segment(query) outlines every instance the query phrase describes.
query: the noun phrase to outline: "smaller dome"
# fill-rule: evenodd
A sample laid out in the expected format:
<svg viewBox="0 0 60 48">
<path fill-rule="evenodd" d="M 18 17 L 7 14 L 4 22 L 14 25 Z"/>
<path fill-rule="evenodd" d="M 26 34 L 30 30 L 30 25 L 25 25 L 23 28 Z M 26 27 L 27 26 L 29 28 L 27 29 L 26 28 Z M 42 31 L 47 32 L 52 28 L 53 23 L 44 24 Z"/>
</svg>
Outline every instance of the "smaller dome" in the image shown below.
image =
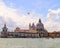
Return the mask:
<svg viewBox="0 0 60 48">
<path fill-rule="evenodd" d="M 35 24 L 33 23 L 32 22 L 32 26 L 31 26 L 34 31 L 35 28 Z"/>
<path fill-rule="evenodd" d="M 20 28 L 18 27 L 16 27 L 14 31 L 16 32 L 20 32 Z"/>
<path fill-rule="evenodd" d="M 32 23 L 32 27 L 35 27 L 35 25 L 36 24 Z"/>
<path fill-rule="evenodd" d="M 20 30 L 20 28 L 18 27 L 15 28 Z"/>
</svg>

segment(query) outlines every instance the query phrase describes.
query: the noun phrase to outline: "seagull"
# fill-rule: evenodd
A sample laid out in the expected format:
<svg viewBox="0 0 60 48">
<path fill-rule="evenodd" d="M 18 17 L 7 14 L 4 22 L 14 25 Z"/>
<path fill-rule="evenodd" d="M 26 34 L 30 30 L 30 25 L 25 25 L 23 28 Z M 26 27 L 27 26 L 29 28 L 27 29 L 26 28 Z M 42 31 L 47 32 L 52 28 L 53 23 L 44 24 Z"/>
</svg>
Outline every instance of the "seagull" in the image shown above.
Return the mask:
<svg viewBox="0 0 60 48">
<path fill-rule="evenodd" d="M 29 15 L 31 13 L 28 12 L 27 14 Z"/>
</svg>

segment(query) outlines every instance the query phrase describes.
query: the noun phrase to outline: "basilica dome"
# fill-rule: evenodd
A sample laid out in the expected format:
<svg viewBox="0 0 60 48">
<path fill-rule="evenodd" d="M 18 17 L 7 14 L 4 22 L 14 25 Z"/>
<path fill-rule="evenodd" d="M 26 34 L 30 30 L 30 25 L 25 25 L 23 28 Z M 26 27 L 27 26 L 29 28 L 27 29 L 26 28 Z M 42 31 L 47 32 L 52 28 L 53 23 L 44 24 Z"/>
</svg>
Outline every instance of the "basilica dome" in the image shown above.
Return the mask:
<svg viewBox="0 0 60 48">
<path fill-rule="evenodd" d="M 38 20 L 40 21 L 36 24 L 37 28 L 42 29 L 44 29 L 44 26 L 42 22 L 41 23 L 41 19 Z"/>
</svg>

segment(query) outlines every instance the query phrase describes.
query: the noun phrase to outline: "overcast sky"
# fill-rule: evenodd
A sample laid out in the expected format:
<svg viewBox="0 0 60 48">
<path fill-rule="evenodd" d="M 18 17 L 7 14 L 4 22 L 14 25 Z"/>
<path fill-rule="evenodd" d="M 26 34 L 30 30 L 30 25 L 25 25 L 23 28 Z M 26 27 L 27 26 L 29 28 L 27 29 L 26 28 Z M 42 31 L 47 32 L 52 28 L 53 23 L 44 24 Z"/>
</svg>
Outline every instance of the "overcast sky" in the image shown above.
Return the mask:
<svg viewBox="0 0 60 48">
<path fill-rule="evenodd" d="M 38 23 L 39 18 L 41 18 L 42 22 L 43 23 L 46 30 L 51 31 L 60 31 L 60 1 L 58 0 L 0 0 L 0 31 L 3 26 L 5 22 L 6 23 L 8 28 L 10 29 L 8 30 L 12 30 L 16 28 L 15 27 L 19 26 L 19 27 L 23 29 L 23 28 L 26 29 L 28 28 L 29 23 L 33 23 L 34 22 L 36 26 L 37 21 Z M 29 14 L 28 15 L 28 13 L 29 13 Z"/>
</svg>

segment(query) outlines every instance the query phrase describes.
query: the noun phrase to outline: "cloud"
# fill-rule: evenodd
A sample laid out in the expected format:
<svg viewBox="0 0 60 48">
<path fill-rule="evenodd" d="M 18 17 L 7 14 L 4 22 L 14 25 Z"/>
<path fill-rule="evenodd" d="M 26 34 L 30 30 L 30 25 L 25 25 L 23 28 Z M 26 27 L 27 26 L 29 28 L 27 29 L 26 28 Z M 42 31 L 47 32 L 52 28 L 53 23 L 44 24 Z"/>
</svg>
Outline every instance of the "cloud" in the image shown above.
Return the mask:
<svg viewBox="0 0 60 48">
<path fill-rule="evenodd" d="M 48 12 L 47 17 L 47 21 L 45 23 L 45 27 L 50 31 L 60 31 L 60 22 L 55 21 L 57 20 L 60 20 L 60 14 L 59 16 L 60 12 L 60 9 L 55 10 L 49 9 Z"/>
<path fill-rule="evenodd" d="M 43 19 L 42 20 L 42 21 L 46 19 L 44 18 L 40 13 L 36 13 L 34 10 L 29 13 L 31 14 L 27 14 L 26 12 L 23 11 L 25 10 L 19 9 L 21 10 L 15 9 L 11 7 L 6 6 L 4 2 L 1 0 L 0 1 L 0 30 L 1 30 L 4 23 L 6 23 L 9 29 L 10 30 L 14 30 L 15 27 L 18 26 L 21 28 L 28 28 L 29 23 L 33 23 L 34 21 L 35 25 L 37 23 L 39 18 Z M 59 31 L 60 29 L 60 25 L 59 27 L 60 23 L 60 22 L 56 22 L 55 20 L 59 20 L 60 18 L 60 9 L 54 10 L 50 9 L 49 8 L 48 13 L 46 18 L 47 18 L 47 22 L 46 20 L 44 23 L 45 28 L 49 31 Z M 13 6 L 12 3 L 11 6 Z M 26 13 L 26 14 L 25 14 L 25 13 Z"/>
<path fill-rule="evenodd" d="M 24 10 L 21 10 L 18 14 L 18 9 L 16 9 L 6 6 L 4 2 L 1 0 L 0 3 L 0 22 L 2 27 L 2 24 L 6 23 L 10 29 L 14 29 L 17 25 L 18 26 L 22 28 L 28 28 L 28 24 L 30 23 L 34 23 L 32 22 L 37 23 L 39 17 L 41 16 L 41 15 L 36 13 L 35 11 L 31 11 L 31 14 L 27 15 L 29 14 L 25 14 L 21 12 Z M 36 16 L 40 16 L 38 17 Z M 34 15 L 35 14 L 37 15 Z"/>
</svg>

